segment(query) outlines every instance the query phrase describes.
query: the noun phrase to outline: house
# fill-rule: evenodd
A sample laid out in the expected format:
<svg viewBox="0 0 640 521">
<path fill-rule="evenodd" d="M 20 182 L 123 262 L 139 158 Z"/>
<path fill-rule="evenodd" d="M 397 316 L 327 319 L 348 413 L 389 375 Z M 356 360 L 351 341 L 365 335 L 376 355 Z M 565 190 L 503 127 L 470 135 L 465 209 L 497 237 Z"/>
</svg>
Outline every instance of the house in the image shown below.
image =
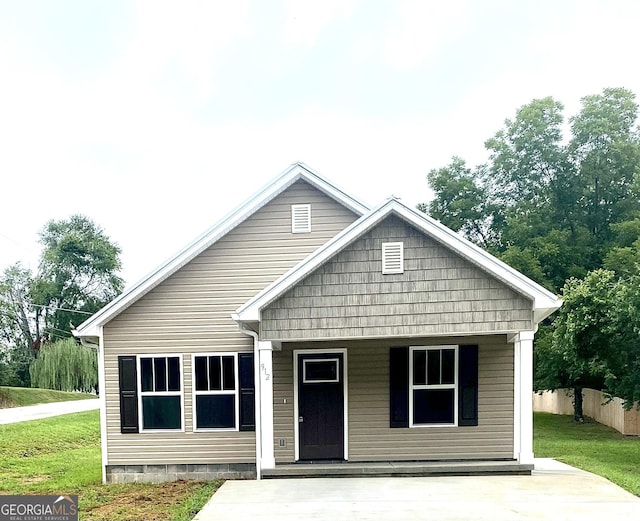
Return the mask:
<svg viewBox="0 0 640 521">
<path fill-rule="evenodd" d="M 392 198 L 371 209 L 303 164 L 295 163 L 231 214 L 77 328 L 76 337 L 99 352 L 103 477 L 106 482 L 171 480 L 179 478 L 266 477 L 291 468 L 306 469 L 342 461 L 341 468 L 374 462 L 464 464 L 495 463 L 498 470 L 532 470 L 532 343 L 537 324 L 560 307 L 561 301 L 553 294 L 436 221 Z"/>
</svg>

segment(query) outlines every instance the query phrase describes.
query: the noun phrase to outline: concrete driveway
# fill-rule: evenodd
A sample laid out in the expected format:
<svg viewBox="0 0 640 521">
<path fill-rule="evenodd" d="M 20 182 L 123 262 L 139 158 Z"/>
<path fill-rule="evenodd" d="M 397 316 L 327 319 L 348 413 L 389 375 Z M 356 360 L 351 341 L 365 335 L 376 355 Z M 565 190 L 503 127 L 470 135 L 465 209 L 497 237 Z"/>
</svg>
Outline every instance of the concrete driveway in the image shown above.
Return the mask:
<svg viewBox="0 0 640 521">
<path fill-rule="evenodd" d="M 537 520 L 554 520 L 599 521 L 613 519 L 638 519 L 640 515 L 640 499 L 625 491 L 603 478 L 548 459 L 540 459 L 532 476 L 490 476 L 379 478 L 331 478 L 285 479 L 254 481 L 227 481 L 193 520 L 202 521 L 259 519 L 263 521 L 347 520 L 412 521 L 421 519 L 439 521 L 457 520 L 490 521 Z"/>
</svg>

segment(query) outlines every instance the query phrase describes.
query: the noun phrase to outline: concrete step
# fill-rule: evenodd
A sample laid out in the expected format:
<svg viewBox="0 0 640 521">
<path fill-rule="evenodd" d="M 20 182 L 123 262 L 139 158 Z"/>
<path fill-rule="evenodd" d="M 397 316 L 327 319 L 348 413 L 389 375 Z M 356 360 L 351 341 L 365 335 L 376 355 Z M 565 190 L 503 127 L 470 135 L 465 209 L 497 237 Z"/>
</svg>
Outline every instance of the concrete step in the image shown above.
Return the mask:
<svg viewBox="0 0 640 521">
<path fill-rule="evenodd" d="M 277 465 L 275 469 L 262 469 L 262 478 L 326 477 L 413 476 L 477 475 L 495 474 L 500 475 L 510 474 L 530 475 L 534 466 L 530 464 L 521 464 L 515 461 L 496 461 L 490 460 L 476 461 L 468 461 L 406 462 L 369 462 L 365 463 L 351 462 L 324 462 L 284 464 Z"/>
</svg>

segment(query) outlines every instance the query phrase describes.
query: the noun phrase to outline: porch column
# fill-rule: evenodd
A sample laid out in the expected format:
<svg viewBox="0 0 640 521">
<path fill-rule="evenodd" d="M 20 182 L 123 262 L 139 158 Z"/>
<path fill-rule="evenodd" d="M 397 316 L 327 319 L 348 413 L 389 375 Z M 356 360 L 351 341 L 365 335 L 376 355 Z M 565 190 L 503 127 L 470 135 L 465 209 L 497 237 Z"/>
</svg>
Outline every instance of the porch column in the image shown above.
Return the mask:
<svg viewBox="0 0 640 521">
<path fill-rule="evenodd" d="M 274 446 L 274 422 L 273 405 L 272 352 L 273 350 L 271 341 L 258 341 L 259 365 L 260 374 L 259 378 L 260 392 L 260 432 L 256 434 L 260 435 L 261 451 L 261 469 L 271 469 L 275 468 Z"/>
<path fill-rule="evenodd" d="M 534 460 L 533 447 L 533 407 L 532 403 L 533 383 L 533 347 L 534 331 L 522 331 L 515 335 L 514 344 L 514 458 L 524 464 L 533 464 Z"/>
</svg>

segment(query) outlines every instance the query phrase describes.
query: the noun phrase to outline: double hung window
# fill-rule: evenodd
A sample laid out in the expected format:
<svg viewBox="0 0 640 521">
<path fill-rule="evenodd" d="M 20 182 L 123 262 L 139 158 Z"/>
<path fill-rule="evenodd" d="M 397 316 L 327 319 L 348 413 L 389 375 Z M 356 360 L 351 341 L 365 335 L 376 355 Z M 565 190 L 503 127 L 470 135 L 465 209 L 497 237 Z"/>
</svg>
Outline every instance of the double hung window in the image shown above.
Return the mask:
<svg viewBox="0 0 640 521">
<path fill-rule="evenodd" d="M 409 393 L 411 420 L 411 426 L 457 425 L 457 395 L 458 353 L 457 346 L 431 346 L 427 347 L 410 347 L 410 386 Z"/>
<path fill-rule="evenodd" d="M 239 413 L 237 353 L 221 354 L 194 355 L 193 361 L 194 367 L 194 392 L 195 414 L 194 425 L 196 430 L 221 429 L 238 429 L 238 423 Z"/>
<path fill-rule="evenodd" d="M 181 356 L 139 356 L 140 392 L 142 430 L 179 430 L 183 428 L 182 417 L 182 379 Z"/>
</svg>

